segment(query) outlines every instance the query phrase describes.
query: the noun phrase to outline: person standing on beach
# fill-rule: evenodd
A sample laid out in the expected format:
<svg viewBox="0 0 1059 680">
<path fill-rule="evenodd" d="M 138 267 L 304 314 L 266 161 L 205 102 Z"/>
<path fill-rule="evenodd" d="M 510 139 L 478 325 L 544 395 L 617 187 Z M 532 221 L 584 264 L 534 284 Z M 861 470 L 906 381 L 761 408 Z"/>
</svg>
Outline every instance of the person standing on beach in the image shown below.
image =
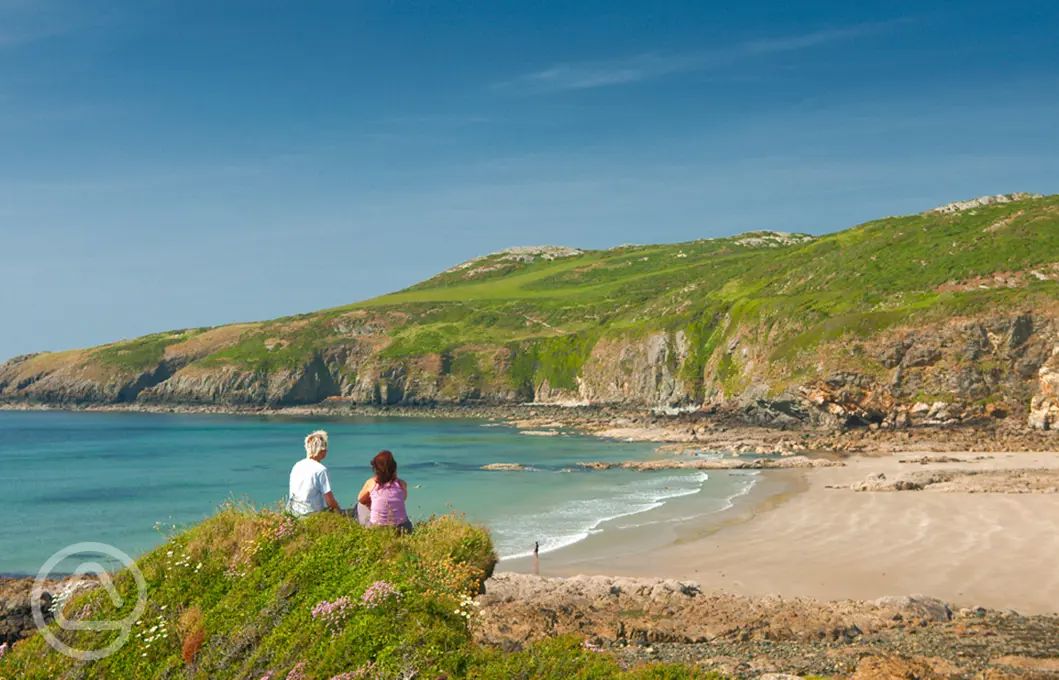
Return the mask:
<svg viewBox="0 0 1059 680">
<path fill-rule="evenodd" d="M 306 458 L 296 463 L 292 468 L 290 474 L 287 508 L 290 513 L 296 516 L 302 516 L 328 509 L 335 511 L 342 510 L 333 494 L 327 469 L 322 463 L 328 452 L 328 435 L 326 431 L 318 430 L 307 435 L 304 442 L 306 454 Z"/>
</svg>

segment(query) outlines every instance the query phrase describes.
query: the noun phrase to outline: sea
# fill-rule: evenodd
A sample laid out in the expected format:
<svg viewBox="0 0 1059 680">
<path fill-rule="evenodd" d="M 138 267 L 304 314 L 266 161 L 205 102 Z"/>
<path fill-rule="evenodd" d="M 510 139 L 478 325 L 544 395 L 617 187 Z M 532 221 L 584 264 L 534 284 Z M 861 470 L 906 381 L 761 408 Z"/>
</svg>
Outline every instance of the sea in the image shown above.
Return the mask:
<svg viewBox="0 0 1059 680">
<path fill-rule="evenodd" d="M 645 460 L 662 456 L 653 444 L 617 442 L 562 431 L 555 436 L 533 436 L 505 424 L 483 420 L 403 417 L 310 417 L 112 412 L 0 411 L 0 575 L 35 575 L 53 554 L 77 542 L 97 542 L 111 545 L 134 557 L 161 543 L 175 531 L 198 522 L 229 502 L 280 508 L 286 496 L 290 467 L 304 456 L 303 437 L 315 428 L 329 431 L 330 445 L 326 461 L 337 500 L 347 507 L 370 474 L 369 460 L 381 449 L 392 450 L 409 488 L 408 509 L 413 521 L 453 511 L 488 527 L 502 559 L 529 555 L 538 543 L 541 554 L 562 550 L 598 533 L 655 524 L 672 517 L 691 518 L 722 512 L 754 485 L 754 475 L 738 471 L 671 470 L 651 472 L 582 469 L 577 462 Z M 482 465 L 511 462 L 525 467 L 519 471 L 486 471 Z"/>
</svg>

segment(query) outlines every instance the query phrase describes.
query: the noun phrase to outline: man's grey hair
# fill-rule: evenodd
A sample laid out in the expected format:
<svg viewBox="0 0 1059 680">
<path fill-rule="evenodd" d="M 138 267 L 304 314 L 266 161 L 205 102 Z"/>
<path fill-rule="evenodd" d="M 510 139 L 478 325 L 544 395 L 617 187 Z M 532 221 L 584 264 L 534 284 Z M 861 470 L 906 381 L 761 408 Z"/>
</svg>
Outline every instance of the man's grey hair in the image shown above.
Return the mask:
<svg viewBox="0 0 1059 680">
<path fill-rule="evenodd" d="M 307 458 L 315 458 L 322 452 L 327 450 L 328 446 L 328 433 L 323 430 L 317 430 L 306 436 L 304 444 Z"/>
</svg>

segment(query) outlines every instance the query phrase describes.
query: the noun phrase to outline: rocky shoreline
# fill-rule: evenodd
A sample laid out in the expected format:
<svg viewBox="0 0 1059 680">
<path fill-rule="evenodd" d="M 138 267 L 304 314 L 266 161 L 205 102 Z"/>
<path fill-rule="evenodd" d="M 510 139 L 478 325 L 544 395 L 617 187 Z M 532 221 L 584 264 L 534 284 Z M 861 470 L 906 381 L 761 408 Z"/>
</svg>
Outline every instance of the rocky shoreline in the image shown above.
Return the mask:
<svg viewBox="0 0 1059 680">
<path fill-rule="evenodd" d="M 626 667 L 647 661 L 691 663 L 738 679 L 822 675 L 861 678 L 893 677 L 938 678 L 986 677 L 991 678 L 1050 677 L 1059 670 L 1059 615 L 1026 616 L 1014 611 L 979 607 L 957 608 L 939 599 L 919 595 L 883 597 L 872 601 L 823 601 L 810 598 L 757 597 L 706 591 L 695 582 L 682 580 L 593 576 L 546 578 L 524 574 L 502 573 L 488 579 L 472 631 L 477 642 L 510 650 L 556 635 L 574 635 L 584 639 L 586 648 L 617 657 Z M 35 632 L 29 601 L 32 578 L 0 579 L 0 642 L 11 644 Z M 68 585 L 66 581 L 50 582 L 49 592 L 60 593 Z M 50 593 L 43 597 L 47 606 L 54 599 Z"/>
<path fill-rule="evenodd" d="M 580 468 L 590 470 L 624 469 L 644 472 L 651 471 L 680 469 L 685 470 L 761 470 L 834 467 L 843 465 L 842 461 L 825 458 L 814 458 L 799 455 L 773 459 L 762 458 L 753 460 L 735 459 L 707 459 L 695 458 L 683 460 L 659 460 L 615 462 L 595 461 L 578 464 Z"/>
<path fill-rule="evenodd" d="M 735 454 L 791 454 L 831 452 L 882 455 L 911 452 L 928 453 L 1050 452 L 1059 449 L 1059 432 L 1027 429 L 1023 420 L 1014 418 L 900 428 L 864 427 L 839 428 L 786 424 L 773 426 L 758 424 L 743 410 L 708 410 L 670 414 L 613 406 L 567 406 L 552 404 L 487 404 L 395 406 L 333 405 L 294 406 L 277 408 L 206 405 L 111 404 L 107 405 L 55 405 L 0 401 L 0 411 L 64 411 L 204 414 L 310 418 L 383 417 L 480 419 L 515 427 L 528 436 L 559 436 L 566 433 L 590 435 L 609 440 L 652 442 L 667 446 L 660 450 L 680 453 L 715 452 Z"/>
<path fill-rule="evenodd" d="M 0 644 L 11 644 L 30 635 L 36 630 L 32 608 L 32 595 L 36 580 L 29 577 L 0 577 Z M 52 607 L 56 600 L 64 600 L 72 591 L 95 584 L 93 580 L 80 577 L 72 579 L 49 579 L 44 581 L 41 596 L 41 612 L 45 621 L 50 622 L 54 617 Z"/>
<path fill-rule="evenodd" d="M 979 607 L 956 609 L 941 600 L 923 596 L 884 597 L 873 601 L 820 601 L 808 598 L 754 597 L 707 592 L 691 581 L 602 577 L 543 578 L 530 575 L 505 573 L 494 576 L 486 585 L 486 594 L 480 597 L 482 617 L 473 630 L 478 641 L 510 649 L 553 635 L 572 634 L 585 638 L 587 647 L 616 655 L 627 664 L 651 660 L 690 662 L 739 678 L 759 678 L 774 674 L 925 678 L 991 677 L 1040 677 L 1059 670 L 1059 615 L 1029 616 Z"/>
<path fill-rule="evenodd" d="M 925 490 L 962 493 L 1005 493 L 1010 494 L 1033 493 L 1059 493 L 1059 469 L 1021 468 L 1005 470 L 992 469 L 988 470 L 955 469 L 951 470 L 912 471 L 891 480 L 882 472 L 871 475 L 863 481 L 852 484 L 850 488 L 855 491 L 918 491 Z"/>
</svg>

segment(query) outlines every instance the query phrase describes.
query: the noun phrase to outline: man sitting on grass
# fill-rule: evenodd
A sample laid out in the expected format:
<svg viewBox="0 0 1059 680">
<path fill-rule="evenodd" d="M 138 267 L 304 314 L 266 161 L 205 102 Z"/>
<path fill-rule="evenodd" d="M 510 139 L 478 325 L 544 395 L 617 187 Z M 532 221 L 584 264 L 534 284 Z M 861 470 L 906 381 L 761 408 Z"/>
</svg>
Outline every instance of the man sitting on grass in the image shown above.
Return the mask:
<svg viewBox="0 0 1059 680">
<path fill-rule="evenodd" d="M 338 511 L 342 510 L 332 492 L 327 469 L 322 463 L 328 452 L 328 435 L 326 431 L 320 430 L 310 433 L 305 439 L 306 458 L 296 463 L 291 469 L 290 476 L 287 508 L 290 513 L 299 517 L 327 509 Z"/>
</svg>

